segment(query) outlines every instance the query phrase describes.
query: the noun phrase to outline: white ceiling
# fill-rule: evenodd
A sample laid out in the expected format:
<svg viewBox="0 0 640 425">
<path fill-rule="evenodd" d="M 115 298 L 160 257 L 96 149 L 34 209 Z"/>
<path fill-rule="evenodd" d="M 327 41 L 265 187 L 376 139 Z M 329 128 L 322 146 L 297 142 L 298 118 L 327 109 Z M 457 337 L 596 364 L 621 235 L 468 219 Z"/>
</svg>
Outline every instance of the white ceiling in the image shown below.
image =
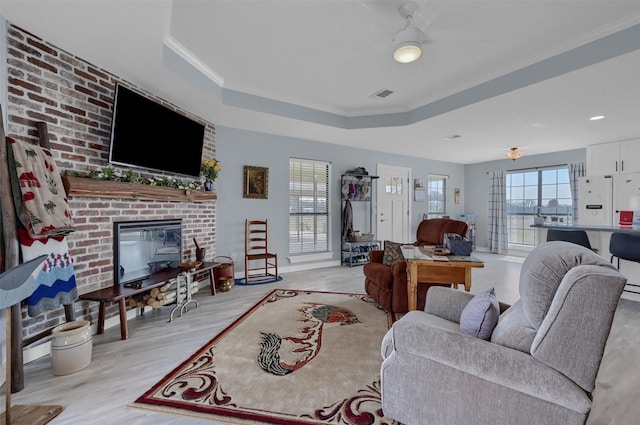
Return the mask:
<svg viewBox="0 0 640 425">
<path fill-rule="evenodd" d="M 421 13 L 413 20 L 428 36 L 421 59 L 412 64 L 397 64 L 392 60 L 393 37 L 405 24 L 397 10 L 404 1 L 344 0 L 215 0 L 133 1 L 77 0 L 23 1 L 1 0 L 0 12 L 6 20 L 144 89 L 177 104 L 218 125 L 375 150 L 467 164 L 504 158 L 504 152 L 516 145 L 528 155 L 581 148 L 589 144 L 640 137 L 640 1 L 587 0 L 537 1 L 506 0 L 498 1 L 417 1 Z M 395 92 L 384 99 L 369 97 L 383 88 Z M 592 115 L 607 115 L 602 121 L 588 121 Z"/>
</svg>

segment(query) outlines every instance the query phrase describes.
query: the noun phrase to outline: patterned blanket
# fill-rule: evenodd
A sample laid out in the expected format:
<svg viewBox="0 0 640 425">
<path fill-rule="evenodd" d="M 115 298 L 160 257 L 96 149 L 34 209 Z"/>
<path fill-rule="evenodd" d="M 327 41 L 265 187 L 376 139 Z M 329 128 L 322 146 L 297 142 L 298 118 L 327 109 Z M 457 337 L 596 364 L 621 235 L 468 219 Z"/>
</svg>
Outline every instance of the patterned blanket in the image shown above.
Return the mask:
<svg viewBox="0 0 640 425">
<path fill-rule="evenodd" d="M 32 238 L 66 235 L 74 230 L 72 217 L 60 175 L 56 169 L 55 162 L 51 153 L 48 149 L 8 137 L 8 158 L 13 195 L 19 218 Z"/>
<path fill-rule="evenodd" d="M 32 239 L 25 229 L 19 228 L 18 233 L 24 262 L 42 255 L 47 255 L 39 272 L 35 275 L 36 289 L 27 299 L 27 312 L 30 317 L 35 317 L 47 311 L 53 310 L 63 305 L 72 304 L 78 297 L 76 282 L 72 259 L 68 251 L 68 246 L 65 237 L 56 237 Z"/>
<path fill-rule="evenodd" d="M 19 221 L 23 225 L 18 227 L 18 237 L 21 247 L 23 261 L 27 261 L 42 255 L 46 257 L 39 272 L 35 276 L 36 288 L 32 295 L 27 298 L 27 311 L 31 318 L 73 302 L 78 298 L 74 269 L 65 236 L 75 230 L 71 213 L 61 179 L 50 150 L 32 144 L 7 137 L 7 155 L 14 201 Z"/>
</svg>

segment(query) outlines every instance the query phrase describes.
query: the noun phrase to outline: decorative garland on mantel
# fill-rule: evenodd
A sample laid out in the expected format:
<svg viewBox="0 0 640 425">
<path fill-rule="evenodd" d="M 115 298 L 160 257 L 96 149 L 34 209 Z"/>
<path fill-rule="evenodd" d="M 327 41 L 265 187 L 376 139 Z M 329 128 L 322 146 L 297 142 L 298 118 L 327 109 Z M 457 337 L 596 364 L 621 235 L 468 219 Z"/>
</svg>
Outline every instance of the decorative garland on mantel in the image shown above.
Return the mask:
<svg viewBox="0 0 640 425">
<path fill-rule="evenodd" d="M 126 182 L 135 183 L 153 186 L 167 187 L 181 189 L 204 190 L 203 182 L 198 181 L 186 182 L 170 177 L 157 177 L 153 176 L 148 178 L 142 177 L 136 174 L 131 170 L 123 172 L 112 167 L 104 167 L 95 169 L 85 174 L 77 172 L 71 172 L 67 174 L 74 177 L 83 177 L 95 180 L 102 180 L 120 182 Z"/>
</svg>

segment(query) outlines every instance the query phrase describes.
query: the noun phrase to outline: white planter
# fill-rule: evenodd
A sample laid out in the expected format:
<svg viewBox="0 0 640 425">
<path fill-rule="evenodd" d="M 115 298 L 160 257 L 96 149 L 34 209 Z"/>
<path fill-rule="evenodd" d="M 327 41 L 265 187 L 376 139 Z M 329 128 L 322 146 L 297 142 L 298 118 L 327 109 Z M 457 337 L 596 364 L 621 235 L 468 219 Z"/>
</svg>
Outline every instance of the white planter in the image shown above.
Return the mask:
<svg viewBox="0 0 640 425">
<path fill-rule="evenodd" d="M 54 375 L 65 375 L 73 373 L 82 369 L 90 364 L 92 352 L 92 337 L 91 333 L 90 322 L 85 320 L 80 320 L 63 324 L 56 327 L 52 330 L 51 353 L 52 367 Z"/>
</svg>

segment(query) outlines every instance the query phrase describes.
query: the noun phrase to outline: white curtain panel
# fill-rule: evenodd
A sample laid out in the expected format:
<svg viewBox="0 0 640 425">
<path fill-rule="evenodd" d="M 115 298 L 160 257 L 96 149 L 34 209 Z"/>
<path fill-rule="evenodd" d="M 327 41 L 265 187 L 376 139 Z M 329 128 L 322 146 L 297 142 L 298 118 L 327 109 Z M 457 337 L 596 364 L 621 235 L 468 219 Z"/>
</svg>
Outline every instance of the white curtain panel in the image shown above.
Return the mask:
<svg viewBox="0 0 640 425">
<path fill-rule="evenodd" d="M 576 222 L 578 221 L 579 204 L 578 206 L 579 196 L 578 190 L 579 188 L 579 178 L 586 175 L 586 167 L 584 163 L 580 162 L 581 163 L 572 163 L 568 164 L 569 172 L 570 184 L 572 200 L 572 211 L 573 221 Z"/>
<path fill-rule="evenodd" d="M 489 177 L 488 226 L 488 247 L 491 252 L 502 254 L 506 254 L 508 251 L 507 218 L 506 210 L 507 206 L 506 199 L 506 180 L 504 171 L 494 171 L 488 173 Z"/>
</svg>

